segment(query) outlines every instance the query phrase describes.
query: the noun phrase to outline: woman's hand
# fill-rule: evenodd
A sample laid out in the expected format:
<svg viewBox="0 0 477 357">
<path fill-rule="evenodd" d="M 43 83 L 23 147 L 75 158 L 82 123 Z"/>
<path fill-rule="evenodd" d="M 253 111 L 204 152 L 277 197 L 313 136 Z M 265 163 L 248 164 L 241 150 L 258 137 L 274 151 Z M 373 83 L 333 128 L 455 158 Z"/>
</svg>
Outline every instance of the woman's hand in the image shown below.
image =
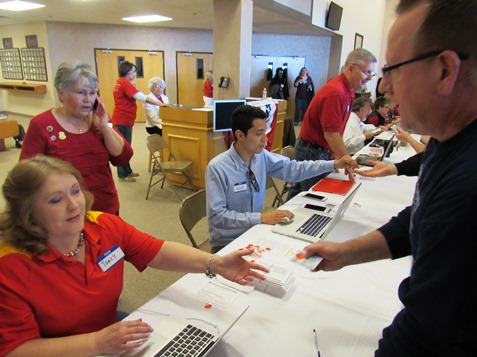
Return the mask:
<svg viewBox="0 0 477 357">
<path fill-rule="evenodd" d="M 93 350 L 98 352 L 97 354 L 113 354 L 133 349 L 142 345 L 142 340 L 148 338 L 153 329 L 150 325 L 140 320 L 124 321 L 120 321 L 101 330 L 90 334 L 93 340 Z"/>
<path fill-rule="evenodd" d="M 109 128 L 108 122 L 109 124 L 110 118 L 103 101 L 102 100 L 98 95 L 97 97 L 98 103 L 97 108 L 92 110 L 92 116 L 94 125 L 98 128 L 99 131 L 103 133 L 103 129 L 104 130 Z"/>
<path fill-rule="evenodd" d="M 245 285 L 251 282 L 255 278 L 262 280 L 265 279 L 264 275 L 252 269 L 260 270 L 268 273 L 268 269 L 256 263 L 253 263 L 242 258 L 244 256 L 252 254 L 254 250 L 253 248 L 233 252 L 223 256 L 215 256 L 212 260 L 210 266 L 211 273 L 216 273 L 231 281 L 235 282 L 241 285 Z"/>
</svg>

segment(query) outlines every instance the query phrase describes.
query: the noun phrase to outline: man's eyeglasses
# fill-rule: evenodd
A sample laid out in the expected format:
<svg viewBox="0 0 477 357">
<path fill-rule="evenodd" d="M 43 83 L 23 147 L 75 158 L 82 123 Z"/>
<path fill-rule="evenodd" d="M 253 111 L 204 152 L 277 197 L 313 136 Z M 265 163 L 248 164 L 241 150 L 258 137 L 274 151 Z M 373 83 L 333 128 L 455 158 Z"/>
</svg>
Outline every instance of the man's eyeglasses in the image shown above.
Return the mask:
<svg viewBox="0 0 477 357">
<path fill-rule="evenodd" d="M 363 74 L 367 77 L 375 77 L 376 75 L 375 71 L 371 70 L 367 70 L 365 71 L 361 68 L 359 64 L 355 63 L 350 63 L 353 65 L 357 66 Z"/>
<path fill-rule="evenodd" d="M 250 182 L 256 192 L 259 192 L 260 188 L 255 176 L 252 170 L 250 169 L 249 168 L 248 175 Z"/>
<path fill-rule="evenodd" d="M 385 65 L 382 69 L 383 76 L 389 75 L 390 72 L 404 65 L 416 62 L 433 57 L 437 56 L 441 53 L 445 51 L 446 50 L 435 50 L 418 55 L 410 59 L 391 66 L 387 66 Z M 460 59 L 464 60 L 468 59 L 468 55 L 456 52 Z"/>
</svg>

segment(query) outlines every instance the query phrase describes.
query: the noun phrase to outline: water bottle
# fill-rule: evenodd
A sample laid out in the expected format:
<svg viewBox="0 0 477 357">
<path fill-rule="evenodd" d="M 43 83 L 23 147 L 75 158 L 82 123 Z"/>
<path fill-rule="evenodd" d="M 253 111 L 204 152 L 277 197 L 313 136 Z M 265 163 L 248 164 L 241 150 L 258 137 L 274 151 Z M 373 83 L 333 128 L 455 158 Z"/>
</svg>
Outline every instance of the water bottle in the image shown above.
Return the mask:
<svg viewBox="0 0 477 357">
<path fill-rule="evenodd" d="M 267 90 L 265 87 L 262 92 L 262 99 L 267 99 Z"/>
</svg>

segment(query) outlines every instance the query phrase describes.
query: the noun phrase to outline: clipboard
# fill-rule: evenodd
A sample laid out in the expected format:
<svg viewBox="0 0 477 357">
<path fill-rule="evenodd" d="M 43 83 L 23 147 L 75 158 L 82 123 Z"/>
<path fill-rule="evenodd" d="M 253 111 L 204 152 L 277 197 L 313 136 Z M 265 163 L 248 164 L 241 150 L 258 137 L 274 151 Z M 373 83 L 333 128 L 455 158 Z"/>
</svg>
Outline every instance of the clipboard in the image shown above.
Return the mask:
<svg viewBox="0 0 477 357">
<path fill-rule="evenodd" d="M 351 181 L 329 178 L 324 178 L 312 187 L 312 191 L 317 191 L 329 193 L 333 194 L 346 195 L 351 188 L 355 183 Z"/>
</svg>

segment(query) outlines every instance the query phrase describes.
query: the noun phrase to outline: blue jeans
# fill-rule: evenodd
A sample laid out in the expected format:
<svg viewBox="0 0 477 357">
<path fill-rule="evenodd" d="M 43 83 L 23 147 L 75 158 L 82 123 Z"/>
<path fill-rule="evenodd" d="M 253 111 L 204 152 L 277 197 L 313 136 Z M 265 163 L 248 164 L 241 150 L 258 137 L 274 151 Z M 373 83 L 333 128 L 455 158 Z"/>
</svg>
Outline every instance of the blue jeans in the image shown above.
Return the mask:
<svg viewBox="0 0 477 357">
<path fill-rule="evenodd" d="M 115 126 L 119 133 L 123 136 L 126 141 L 130 144 L 132 143 L 132 132 L 133 128 L 132 126 L 116 125 Z M 122 166 L 118 166 L 117 169 L 118 177 L 121 178 L 125 178 L 127 177 L 133 172 L 130 166 L 129 161 L 128 163 Z"/>
<path fill-rule="evenodd" d="M 297 161 L 314 160 L 328 160 L 328 150 L 324 148 L 304 142 L 299 136 L 295 145 L 295 157 Z M 326 173 L 305 180 L 300 182 L 293 183 L 289 190 L 287 201 L 289 200 L 299 193 L 303 191 L 308 191 L 312 187 L 320 180 L 328 175 L 330 173 Z"/>
<path fill-rule="evenodd" d="M 294 122 L 296 125 L 299 121 L 303 121 L 303 118 L 308 106 L 308 101 L 305 99 L 295 98 L 295 109 Z"/>
</svg>

